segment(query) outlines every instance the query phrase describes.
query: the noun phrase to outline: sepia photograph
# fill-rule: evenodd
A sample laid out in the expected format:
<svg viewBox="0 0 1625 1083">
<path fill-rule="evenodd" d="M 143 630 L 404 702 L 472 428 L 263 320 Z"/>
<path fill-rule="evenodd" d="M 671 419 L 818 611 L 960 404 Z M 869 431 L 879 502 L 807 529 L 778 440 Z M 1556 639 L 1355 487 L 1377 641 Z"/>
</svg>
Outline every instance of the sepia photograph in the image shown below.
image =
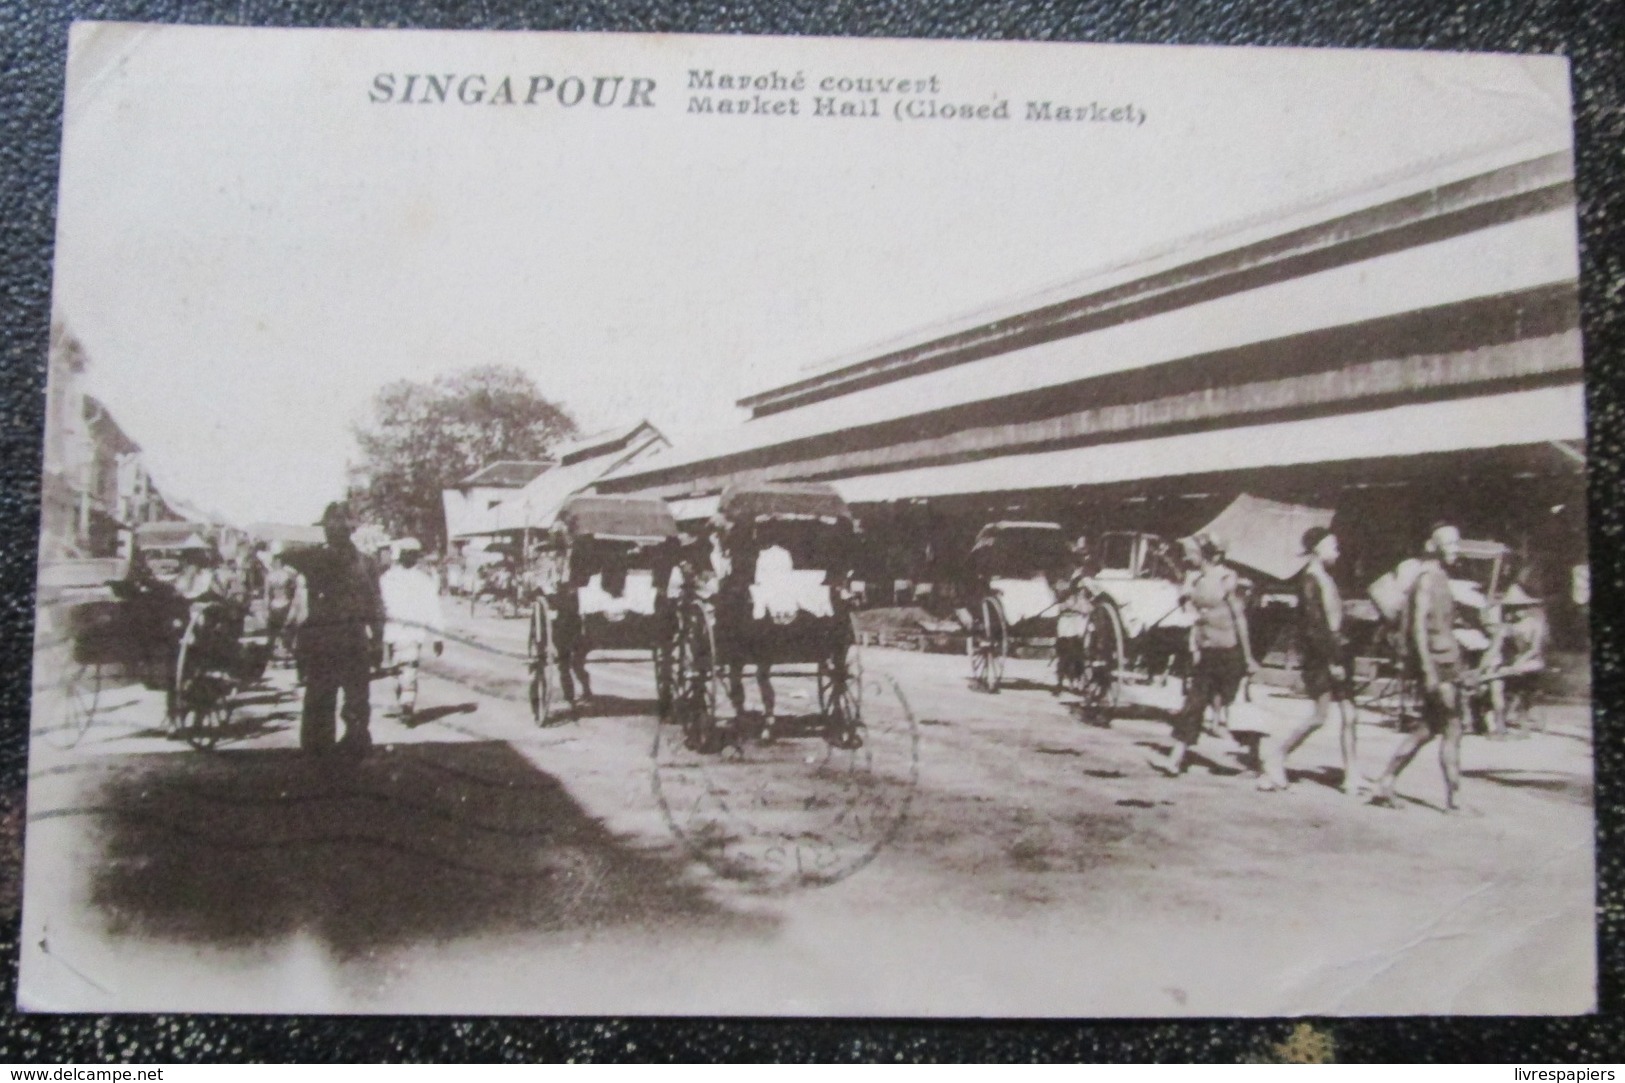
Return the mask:
<svg viewBox="0 0 1625 1083">
<path fill-rule="evenodd" d="M 47 378 L 18 1001 L 22 1011 L 1120 1018 L 1587 1014 L 1597 1008 L 1596 881 L 1585 413 L 1569 62 L 1558 56 L 1357 50 L 516 32 L 268 29 L 76 23 L 68 47 Z"/>
</svg>

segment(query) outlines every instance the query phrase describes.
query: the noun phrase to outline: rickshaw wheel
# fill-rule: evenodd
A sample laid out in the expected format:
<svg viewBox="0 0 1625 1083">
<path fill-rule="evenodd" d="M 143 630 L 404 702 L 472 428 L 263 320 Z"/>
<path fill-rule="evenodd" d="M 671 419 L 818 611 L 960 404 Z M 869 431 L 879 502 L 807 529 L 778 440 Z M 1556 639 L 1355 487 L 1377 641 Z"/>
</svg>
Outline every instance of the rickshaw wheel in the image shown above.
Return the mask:
<svg viewBox="0 0 1625 1083">
<path fill-rule="evenodd" d="M 981 623 L 970 644 L 972 673 L 972 680 L 976 687 L 990 693 L 996 693 L 1001 685 L 1009 644 L 1009 630 L 1000 604 L 995 597 L 983 598 Z"/>
<path fill-rule="evenodd" d="M 88 731 L 96 715 L 102 683 L 101 666 L 97 664 L 70 662 L 63 688 L 63 700 L 64 714 L 60 724 L 49 727 L 52 743 L 61 748 L 68 749 L 75 747 Z"/>
<path fill-rule="evenodd" d="M 1404 648 L 1398 630 L 1384 629 L 1378 642 L 1382 650 L 1371 655 L 1370 677 L 1357 681 L 1353 691 L 1353 704 L 1357 711 L 1367 711 L 1379 716 L 1384 723 L 1403 729 L 1409 720 L 1419 716 L 1421 708 L 1421 694 L 1418 681 L 1404 661 Z"/>
<path fill-rule="evenodd" d="M 180 736 L 195 749 L 206 751 L 213 749 L 222 737 L 231 715 L 230 688 L 222 678 L 197 670 L 191 629 L 184 637 L 177 656 L 173 697 L 171 701 L 171 724 Z"/>
<path fill-rule="evenodd" d="M 187 709 L 182 733 L 186 742 L 199 751 L 211 751 L 223 736 L 226 728 L 229 724 L 232 710 L 228 695 L 214 695 L 212 689 L 207 693 L 197 690 L 200 701 Z"/>
<path fill-rule="evenodd" d="M 1083 647 L 1083 670 L 1079 683 L 1078 709 L 1088 721 L 1100 723 L 1109 722 L 1111 711 L 1120 703 L 1121 677 L 1125 664 L 1125 643 L 1122 623 L 1115 606 L 1102 600 L 1093 607 L 1085 628 Z"/>
<path fill-rule="evenodd" d="M 554 675 L 550 666 L 554 644 L 550 616 L 544 603 L 538 599 L 532 607 L 527 637 L 527 664 L 529 669 L 528 696 L 533 719 L 539 726 L 548 724 L 555 695 L 552 686 Z"/>
<path fill-rule="evenodd" d="M 662 723 L 672 720 L 673 695 L 672 650 L 668 645 L 658 645 L 653 649 L 657 703 L 657 716 Z"/>
<path fill-rule="evenodd" d="M 717 724 L 717 671 L 714 633 L 711 616 L 699 602 L 690 600 L 680 613 L 673 670 L 672 717 L 683 729 L 685 746 L 692 751 L 707 753 L 717 751 L 720 746 L 720 736 Z"/>
<path fill-rule="evenodd" d="M 847 638 L 844 647 L 838 646 L 833 658 L 818 663 L 817 688 L 820 711 L 824 719 L 824 735 L 827 742 L 837 749 L 852 750 L 863 746 L 862 686 L 863 678 L 861 649 L 854 630 Z"/>
</svg>

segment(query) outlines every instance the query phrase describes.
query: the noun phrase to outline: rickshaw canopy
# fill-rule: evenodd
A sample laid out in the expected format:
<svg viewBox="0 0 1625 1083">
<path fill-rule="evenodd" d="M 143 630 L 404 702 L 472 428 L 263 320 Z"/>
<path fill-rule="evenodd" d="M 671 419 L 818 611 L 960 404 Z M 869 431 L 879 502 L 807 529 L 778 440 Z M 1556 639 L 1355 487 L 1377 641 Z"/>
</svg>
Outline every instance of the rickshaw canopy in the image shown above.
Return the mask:
<svg viewBox="0 0 1625 1083">
<path fill-rule="evenodd" d="M 718 505 L 719 513 L 732 520 L 814 520 L 832 524 L 853 524 L 853 517 L 844 500 L 832 486 L 820 483 L 762 483 L 758 484 L 732 486 L 723 492 Z"/>
<path fill-rule="evenodd" d="M 592 536 L 598 538 L 642 542 L 655 542 L 678 537 L 677 523 L 665 501 L 655 498 L 596 496 L 578 495 L 567 500 L 557 513 L 556 522 L 561 523 L 572 537 Z"/>
<path fill-rule="evenodd" d="M 997 545 L 1004 541 L 1019 539 L 1018 544 L 1066 544 L 1065 536 L 1059 524 L 1053 522 L 1031 521 L 998 521 L 987 524 L 981 528 L 972 547 L 973 551 Z"/>
<path fill-rule="evenodd" d="M 1036 572 L 1056 571 L 1071 563 L 1071 549 L 1061 525 L 1051 522 L 1019 521 L 998 521 L 984 526 L 978 533 L 971 549 L 971 559 L 978 569 L 984 573 L 1026 576 Z"/>
</svg>

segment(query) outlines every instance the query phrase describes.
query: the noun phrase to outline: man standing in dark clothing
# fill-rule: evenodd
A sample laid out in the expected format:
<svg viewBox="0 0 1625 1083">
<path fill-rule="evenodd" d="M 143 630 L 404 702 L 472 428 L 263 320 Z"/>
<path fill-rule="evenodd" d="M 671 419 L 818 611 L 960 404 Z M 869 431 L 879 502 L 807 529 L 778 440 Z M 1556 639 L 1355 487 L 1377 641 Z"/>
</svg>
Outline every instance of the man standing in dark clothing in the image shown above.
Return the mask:
<svg viewBox="0 0 1625 1083">
<path fill-rule="evenodd" d="M 1356 736 L 1349 665 L 1343 638 L 1343 608 L 1339 590 L 1329 571 L 1340 557 L 1338 539 L 1328 528 L 1316 526 L 1303 533 L 1302 551 L 1307 560 L 1299 581 L 1299 642 L 1301 671 L 1305 692 L 1314 705 L 1310 715 L 1277 743 L 1265 747 L 1259 789 L 1269 792 L 1287 789 L 1286 762 L 1291 753 L 1324 724 L 1334 706 L 1339 716 L 1344 794 L 1357 797 L 1359 789 L 1356 767 Z"/>
<path fill-rule="evenodd" d="M 326 536 L 326 546 L 291 554 L 288 559 L 305 578 L 306 606 L 303 624 L 299 627 L 296 650 L 306 676 L 300 734 L 301 748 L 318 754 L 335 747 L 335 709 L 342 693 L 344 733 L 337 747 L 353 754 L 364 754 L 371 744 L 369 686 L 373 663 L 382 647 L 385 618 L 375 565 L 351 541 L 352 522 L 342 503 L 328 505 L 320 522 Z"/>
</svg>

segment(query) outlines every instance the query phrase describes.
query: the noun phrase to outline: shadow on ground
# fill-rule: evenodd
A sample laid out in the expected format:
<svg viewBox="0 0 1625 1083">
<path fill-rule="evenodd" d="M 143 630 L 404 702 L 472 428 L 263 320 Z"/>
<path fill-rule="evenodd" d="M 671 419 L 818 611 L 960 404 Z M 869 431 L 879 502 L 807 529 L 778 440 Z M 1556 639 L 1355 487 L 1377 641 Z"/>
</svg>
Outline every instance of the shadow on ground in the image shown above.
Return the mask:
<svg viewBox="0 0 1625 1083">
<path fill-rule="evenodd" d="M 769 931 L 766 919 L 744 917 L 720 906 L 686 876 L 677 855 L 633 848 L 586 813 L 553 778 L 538 770 L 502 742 L 472 742 L 383 748 L 359 763 L 275 750 L 133 757 L 115 773 L 99 778 L 87 811 L 98 819 L 102 856 L 91 879 L 91 897 L 113 933 L 234 946 L 271 941 L 299 931 L 316 936 L 340 956 L 490 933 L 615 927 L 708 926 L 748 933 Z"/>
<path fill-rule="evenodd" d="M 1516 789 L 1527 789 L 1549 793 L 1578 804 L 1591 805 L 1594 799 L 1594 787 L 1589 780 L 1558 773 L 1535 770 L 1507 769 L 1471 769 L 1462 771 L 1464 778 L 1485 780 L 1496 785 Z"/>
</svg>

